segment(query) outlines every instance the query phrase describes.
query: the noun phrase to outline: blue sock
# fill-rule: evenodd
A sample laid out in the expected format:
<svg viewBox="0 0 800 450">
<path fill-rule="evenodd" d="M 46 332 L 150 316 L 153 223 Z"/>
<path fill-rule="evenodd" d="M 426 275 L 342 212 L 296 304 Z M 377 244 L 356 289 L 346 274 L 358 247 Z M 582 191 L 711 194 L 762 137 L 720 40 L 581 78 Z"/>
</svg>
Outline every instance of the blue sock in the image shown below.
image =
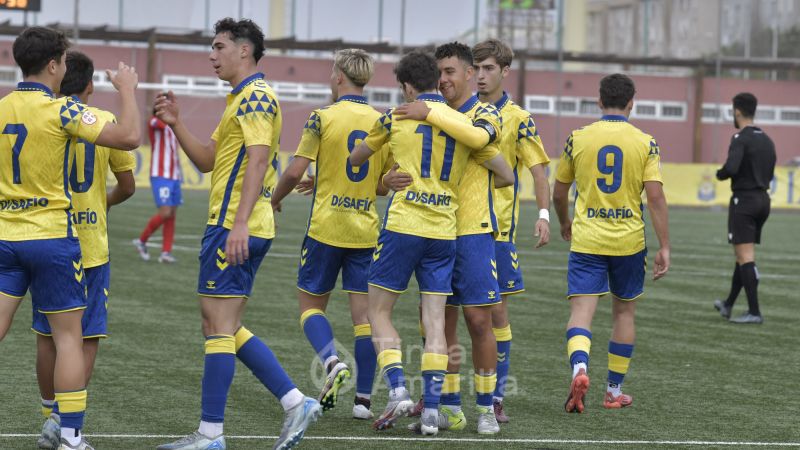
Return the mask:
<svg viewBox="0 0 800 450">
<path fill-rule="evenodd" d="M 634 344 L 626 344 L 609 341 L 608 356 L 608 382 L 612 384 L 621 385 L 628 370 L 634 348 Z"/>
<path fill-rule="evenodd" d="M 241 326 L 235 335 L 236 355 L 277 399 L 281 399 L 284 395 L 296 387 L 269 347 L 245 328 Z"/>
<path fill-rule="evenodd" d="M 402 387 L 405 387 L 405 381 L 402 363 L 402 352 L 398 349 L 386 349 L 377 355 L 378 364 L 381 370 L 387 386 L 391 389 Z"/>
<path fill-rule="evenodd" d="M 369 324 L 354 325 L 355 340 L 354 349 L 356 364 L 357 379 L 356 380 L 356 394 L 371 395 L 373 387 L 374 379 L 377 363 L 377 356 L 371 338 L 371 328 Z"/>
<path fill-rule="evenodd" d="M 78 391 L 64 392 L 55 392 L 55 401 L 60 404 L 61 409 L 60 418 L 62 428 L 68 428 L 77 430 L 81 430 L 84 420 L 87 398 L 87 393 L 86 388 Z"/>
<path fill-rule="evenodd" d="M 233 336 L 225 335 L 206 336 L 205 347 L 205 356 L 204 373 L 202 383 L 201 412 L 202 410 L 201 421 L 220 423 L 224 421 L 224 415 L 228 392 L 233 380 L 235 368 L 235 341 Z"/>
<path fill-rule="evenodd" d="M 318 355 L 323 364 L 331 358 L 337 356 L 334 340 L 332 328 L 323 311 L 319 309 L 309 309 L 302 313 L 300 321 L 303 330 L 307 338 Z"/>
<path fill-rule="evenodd" d="M 579 363 L 584 363 L 588 368 L 592 335 L 590 331 L 583 328 L 574 327 L 567 330 L 566 336 L 567 340 L 567 349 L 571 367 L 573 367 Z"/>
<path fill-rule="evenodd" d="M 510 324 L 505 327 L 501 328 L 493 328 L 493 333 L 495 334 L 497 350 L 497 364 L 496 369 L 497 381 L 493 396 L 499 399 L 503 399 L 507 380 L 510 370 L 510 353 L 512 337 Z"/>
<path fill-rule="evenodd" d="M 435 409 L 439 407 L 448 361 L 448 354 L 426 353 L 422 354 L 421 370 L 424 382 L 423 401 L 426 409 L 432 408 Z"/>
</svg>

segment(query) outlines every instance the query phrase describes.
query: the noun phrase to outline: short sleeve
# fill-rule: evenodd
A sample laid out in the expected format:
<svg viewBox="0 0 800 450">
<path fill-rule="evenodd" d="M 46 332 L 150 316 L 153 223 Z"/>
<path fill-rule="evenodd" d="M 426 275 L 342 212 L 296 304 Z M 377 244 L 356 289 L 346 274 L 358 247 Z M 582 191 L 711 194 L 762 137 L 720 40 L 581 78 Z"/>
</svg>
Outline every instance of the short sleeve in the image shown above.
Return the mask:
<svg viewBox="0 0 800 450">
<path fill-rule="evenodd" d="M 496 136 L 500 136 L 502 131 L 502 117 L 497 109 L 493 104 L 483 103 L 477 107 L 473 121 L 483 120 L 492 125 L 495 130 Z"/>
<path fill-rule="evenodd" d="M 481 164 L 491 159 L 500 154 L 498 142 L 494 142 L 489 144 L 480 149 L 473 150 L 470 155 L 470 156 L 477 164 Z"/>
<path fill-rule="evenodd" d="M 649 150 L 644 172 L 643 181 L 655 181 L 663 183 L 661 172 L 660 149 L 655 140 L 651 138 L 649 142 Z"/>
<path fill-rule="evenodd" d="M 565 147 L 556 170 L 556 180 L 563 183 L 570 184 L 574 181 L 575 177 L 574 172 L 573 149 L 573 136 L 571 133 L 565 145 Z"/>
<path fill-rule="evenodd" d="M 389 140 L 392 126 L 392 110 L 388 110 L 379 117 L 374 124 L 364 142 L 373 152 L 376 152 L 383 149 L 385 144 Z"/>
<path fill-rule="evenodd" d="M 212 134 L 210 139 L 215 142 L 218 142 L 219 138 L 219 132 L 220 124 L 218 124 L 216 128 L 214 130 Z"/>
<path fill-rule="evenodd" d="M 304 126 L 300 142 L 294 155 L 306 158 L 312 161 L 316 161 L 318 154 L 321 141 L 321 122 L 320 117 L 317 111 L 311 113 Z"/>
<path fill-rule="evenodd" d="M 549 164 L 550 160 L 544 149 L 542 141 L 532 117 L 528 114 L 526 118 L 519 123 L 516 144 L 516 149 L 517 157 L 528 169 L 540 164 L 545 165 Z"/>
<path fill-rule="evenodd" d="M 61 126 L 67 134 L 94 143 L 104 127 L 105 127 L 109 120 L 93 111 L 85 105 L 75 101 L 70 97 L 61 98 L 60 113 Z"/>
<path fill-rule="evenodd" d="M 273 145 L 273 138 L 275 133 L 281 130 L 274 130 L 274 126 L 275 118 L 278 112 L 278 104 L 276 100 L 265 91 L 259 90 L 253 90 L 249 94 L 245 94 L 240 103 L 237 113 L 236 118 L 241 127 L 244 140 L 245 147 L 248 147 L 260 145 L 269 146 Z"/>
</svg>

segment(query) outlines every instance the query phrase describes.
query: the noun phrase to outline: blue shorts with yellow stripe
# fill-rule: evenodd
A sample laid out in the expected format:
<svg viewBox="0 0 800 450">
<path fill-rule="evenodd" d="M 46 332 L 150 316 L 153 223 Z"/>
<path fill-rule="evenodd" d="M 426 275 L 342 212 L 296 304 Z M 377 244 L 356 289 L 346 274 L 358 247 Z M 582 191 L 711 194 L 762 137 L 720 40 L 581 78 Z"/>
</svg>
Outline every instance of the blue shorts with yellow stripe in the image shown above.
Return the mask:
<svg viewBox="0 0 800 450">
<path fill-rule="evenodd" d="M 198 283 L 198 294 L 207 297 L 250 297 L 256 273 L 261 263 L 271 246 L 272 240 L 250 236 L 248 244 L 249 252 L 249 258 L 240 265 L 230 265 L 226 258 L 225 247 L 227 238 L 230 230 L 220 226 L 208 225 L 202 240 L 200 256 L 200 269 Z"/>
<path fill-rule="evenodd" d="M 452 278 L 455 259 L 456 241 L 427 238 L 399 233 L 384 229 L 380 234 L 372 259 L 369 272 L 368 284 L 390 291 L 400 293 L 406 290 L 412 273 L 416 276 L 420 292 L 424 294 L 452 295 Z"/>
<path fill-rule="evenodd" d="M 86 282 L 82 263 L 79 241 L 75 236 L 66 238 L 44 239 L 25 241 L 0 241 L 0 293 L 13 298 L 22 299 L 30 287 L 33 309 L 46 314 L 86 308 Z"/>
<path fill-rule="evenodd" d="M 495 256 L 497 264 L 497 278 L 501 295 L 511 295 L 521 293 L 525 291 L 524 283 L 521 269 L 515 244 L 511 242 L 501 242 L 497 241 L 495 244 Z"/>
<path fill-rule="evenodd" d="M 621 256 L 614 256 L 598 255 L 574 252 L 570 252 L 568 263 L 568 298 L 584 295 L 597 296 L 609 293 L 622 300 L 634 300 L 642 295 L 646 268 L 646 262 L 647 248 L 633 255 Z"/>
<path fill-rule="evenodd" d="M 495 242 L 493 234 L 488 233 L 459 236 L 456 241 L 456 256 L 454 265 L 452 286 L 453 294 L 447 298 L 447 306 L 484 306 L 494 304 L 501 301 L 499 290 L 497 266 L 494 256 Z"/>
<path fill-rule="evenodd" d="M 82 330 L 84 338 L 107 338 L 107 326 L 108 294 L 110 283 L 110 262 L 99 266 L 84 269 L 88 291 L 87 305 L 82 317 Z M 38 334 L 48 336 L 52 335 L 52 333 L 47 316 L 33 309 L 32 330 Z"/>
<path fill-rule="evenodd" d="M 317 296 L 325 295 L 333 290 L 340 270 L 342 274 L 342 289 L 347 292 L 367 294 L 368 290 L 368 285 L 367 281 L 374 248 L 345 248 L 329 245 L 318 241 L 307 235 L 303 243 L 299 266 L 297 287 L 302 291 Z"/>
</svg>

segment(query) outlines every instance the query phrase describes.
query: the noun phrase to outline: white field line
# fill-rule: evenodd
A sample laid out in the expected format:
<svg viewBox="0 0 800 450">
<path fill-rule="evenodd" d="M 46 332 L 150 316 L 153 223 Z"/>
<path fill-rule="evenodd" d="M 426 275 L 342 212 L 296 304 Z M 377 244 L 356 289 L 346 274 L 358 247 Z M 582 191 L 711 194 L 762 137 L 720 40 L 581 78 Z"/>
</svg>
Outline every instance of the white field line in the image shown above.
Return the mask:
<svg viewBox="0 0 800 450">
<path fill-rule="evenodd" d="M 697 441 L 687 440 L 683 441 L 675 440 L 617 440 L 595 439 L 562 439 L 488 438 L 432 438 L 410 437 L 372 436 L 306 436 L 303 440 L 328 441 L 382 441 L 468 443 L 553 444 L 608 445 L 677 445 L 700 446 L 752 446 L 775 447 L 800 447 L 800 442 L 770 442 L 748 441 Z M 178 439 L 183 435 L 149 434 L 110 434 L 94 433 L 85 435 L 91 437 L 113 439 Z M 237 435 L 228 435 L 225 439 L 244 440 L 274 440 L 279 436 Z M 0 439 L 29 438 L 35 438 L 40 434 L 7 433 L 0 435 Z"/>
</svg>

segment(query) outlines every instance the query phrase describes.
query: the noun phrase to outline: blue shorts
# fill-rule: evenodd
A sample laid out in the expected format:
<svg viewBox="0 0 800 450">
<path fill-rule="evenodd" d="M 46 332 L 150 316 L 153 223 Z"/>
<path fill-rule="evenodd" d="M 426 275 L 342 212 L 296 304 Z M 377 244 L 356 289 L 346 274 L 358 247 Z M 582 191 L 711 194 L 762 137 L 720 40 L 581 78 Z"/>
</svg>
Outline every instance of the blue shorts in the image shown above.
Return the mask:
<svg viewBox="0 0 800 450">
<path fill-rule="evenodd" d="M 250 297 L 256 273 L 271 245 L 273 240 L 249 236 L 249 258 L 242 264 L 237 266 L 231 265 L 226 261 L 225 248 L 226 241 L 230 230 L 217 226 L 207 226 L 202 242 L 200 256 L 200 269 L 198 283 L 198 294 L 207 297 Z"/>
<path fill-rule="evenodd" d="M 521 269 L 519 263 L 518 256 L 515 244 L 511 242 L 501 242 L 497 241 L 495 244 L 495 256 L 497 264 L 498 281 L 501 295 L 511 295 L 523 292 L 525 291 L 524 283 Z"/>
<path fill-rule="evenodd" d="M 10 297 L 22 299 L 30 286 L 33 309 L 45 313 L 63 312 L 85 308 L 87 303 L 86 282 L 82 263 L 80 246 L 77 237 L 67 238 L 45 239 L 25 241 L 0 241 L 0 293 Z"/>
<path fill-rule="evenodd" d="M 303 243 L 299 265 L 297 286 L 300 290 L 315 296 L 325 295 L 333 290 L 340 270 L 342 271 L 342 289 L 347 292 L 367 294 L 368 290 L 368 285 L 367 281 L 371 259 L 375 248 L 343 248 L 329 245 L 318 241 L 307 235 Z"/>
<path fill-rule="evenodd" d="M 87 307 L 84 311 L 82 319 L 83 338 L 107 338 L 107 325 L 108 291 L 110 283 L 110 262 L 99 266 L 85 269 L 86 282 L 88 287 Z M 40 335 L 51 336 L 52 332 L 46 315 L 39 312 L 34 309 L 33 313 L 32 330 Z"/>
<path fill-rule="evenodd" d="M 159 177 L 151 177 L 150 179 L 153 196 L 157 207 L 166 206 L 178 206 L 182 204 L 181 184 L 181 180 L 175 180 Z"/>
<path fill-rule="evenodd" d="M 460 236 L 456 239 L 456 255 L 453 273 L 452 287 L 453 293 L 447 300 L 447 306 L 485 306 L 501 302 L 499 291 L 497 266 L 495 259 L 495 243 L 494 236 L 490 233 Z"/>
<path fill-rule="evenodd" d="M 642 295 L 646 268 L 646 260 L 647 250 L 645 249 L 638 253 L 626 256 L 609 256 L 570 252 L 568 264 L 568 298 L 582 295 L 599 296 L 609 293 L 622 300 L 634 300 Z"/>
<path fill-rule="evenodd" d="M 421 294 L 452 295 L 452 278 L 455 259 L 456 241 L 425 238 L 406 234 L 398 233 L 383 229 L 380 234 L 370 267 L 368 284 L 397 293 L 405 292 L 413 271 L 416 276 Z"/>
</svg>

